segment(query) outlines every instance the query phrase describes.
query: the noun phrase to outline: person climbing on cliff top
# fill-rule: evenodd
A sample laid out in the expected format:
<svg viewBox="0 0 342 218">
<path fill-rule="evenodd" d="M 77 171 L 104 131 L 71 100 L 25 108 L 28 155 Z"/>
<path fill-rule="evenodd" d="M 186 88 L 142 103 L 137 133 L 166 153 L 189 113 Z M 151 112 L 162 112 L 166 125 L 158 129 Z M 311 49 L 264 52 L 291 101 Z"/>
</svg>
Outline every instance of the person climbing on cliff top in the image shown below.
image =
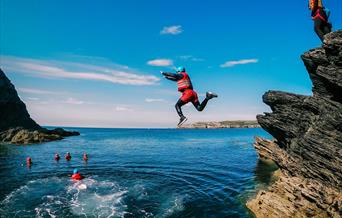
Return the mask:
<svg viewBox="0 0 342 218">
<path fill-rule="evenodd" d="M 311 10 L 311 16 L 314 21 L 314 29 L 316 33 L 322 42 L 323 42 L 324 38 L 324 35 L 331 32 L 332 31 L 332 27 L 331 23 L 329 23 L 328 19 L 330 15 L 330 11 L 326 8 L 323 5 L 322 0 L 309 0 L 309 10 Z"/>
<path fill-rule="evenodd" d="M 198 99 L 197 93 L 193 90 L 193 87 L 189 76 L 186 72 L 186 70 L 184 67 L 180 66 L 180 67 L 176 68 L 176 74 L 172 73 L 164 72 L 161 71 L 161 73 L 166 79 L 177 82 L 178 87 L 178 91 L 182 93 L 182 95 L 178 101 L 175 106 L 177 112 L 180 118 L 178 125 L 179 126 L 186 122 L 187 118 L 183 115 L 181 107 L 186 104 L 190 102 L 191 102 L 198 111 L 203 111 L 203 110 L 207 104 L 207 103 L 210 99 L 218 97 L 218 95 L 214 93 L 210 92 L 206 92 L 206 98 L 200 103 Z"/>
</svg>

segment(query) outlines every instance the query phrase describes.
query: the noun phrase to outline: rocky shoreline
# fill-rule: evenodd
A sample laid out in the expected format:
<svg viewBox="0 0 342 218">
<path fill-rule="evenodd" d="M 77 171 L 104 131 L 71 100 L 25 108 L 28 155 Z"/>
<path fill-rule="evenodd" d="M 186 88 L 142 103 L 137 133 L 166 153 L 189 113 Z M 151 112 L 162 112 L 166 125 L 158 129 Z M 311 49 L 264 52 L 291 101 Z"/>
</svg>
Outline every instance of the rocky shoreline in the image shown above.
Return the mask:
<svg viewBox="0 0 342 218">
<path fill-rule="evenodd" d="M 0 142 L 6 143 L 17 144 L 26 144 L 39 143 L 65 139 L 65 137 L 74 136 L 80 135 L 80 133 L 75 131 L 67 131 L 61 128 L 57 128 L 50 130 L 43 128 L 35 130 L 31 130 L 20 127 L 15 127 L 17 128 L 12 128 L 5 131 L 0 132 Z"/>
<path fill-rule="evenodd" d="M 229 128 L 260 128 L 260 126 L 257 121 L 222 121 L 220 122 L 198 122 L 190 124 L 185 124 L 177 128 L 186 129 L 210 129 Z"/>
<path fill-rule="evenodd" d="M 261 190 L 254 199 L 248 201 L 247 206 L 257 217 L 342 217 L 342 211 L 342 31 L 338 31 L 326 35 L 323 46 L 307 52 L 301 57 L 313 83 L 313 96 L 306 96 L 277 91 L 270 91 L 264 94 L 263 100 L 274 112 L 256 116 L 258 121 L 262 128 L 271 134 L 276 139 L 272 141 L 257 137 L 254 145 L 261 159 L 273 161 L 279 166 L 278 180 L 265 190 Z"/>
<path fill-rule="evenodd" d="M 46 142 L 50 141 L 59 140 L 63 139 L 64 137 L 80 135 L 80 132 L 71 131 L 67 131 L 61 128 L 57 128 L 52 130 L 47 129 L 42 127 L 33 120 L 30 116 L 23 101 L 20 99 L 14 86 L 6 76 L 4 72 L 0 68 L 0 143 L 25 144 Z"/>
</svg>

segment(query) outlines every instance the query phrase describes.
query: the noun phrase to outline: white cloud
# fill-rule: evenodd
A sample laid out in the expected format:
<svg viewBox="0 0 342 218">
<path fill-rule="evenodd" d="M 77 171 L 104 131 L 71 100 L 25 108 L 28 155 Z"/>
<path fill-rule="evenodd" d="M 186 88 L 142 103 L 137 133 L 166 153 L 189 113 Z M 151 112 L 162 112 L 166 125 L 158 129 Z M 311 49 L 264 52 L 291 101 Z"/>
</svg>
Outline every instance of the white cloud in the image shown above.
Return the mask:
<svg viewBox="0 0 342 218">
<path fill-rule="evenodd" d="M 37 101 L 41 99 L 33 97 L 32 97 L 28 97 L 27 99 L 33 101 Z"/>
<path fill-rule="evenodd" d="M 171 66 L 173 65 L 173 61 L 170 59 L 153 59 L 155 60 L 151 60 L 147 62 L 148 65 L 155 66 Z"/>
<path fill-rule="evenodd" d="M 240 65 L 253 63 L 257 63 L 258 61 L 258 59 L 244 59 L 242 60 L 232 61 L 228 61 L 223 64 L 220 65 L 220 67 L 224 68 L 228 67 L 232 67 L 236 65 Z"/>
<path fill-rule="evenodd" d="M 1 56 L 1 64 L 4 70 L 8 72 L 15 72 L 31 74 L 33 76 L 47 78 L 57 78 L 72 79 L 87 80 L 111 82 L 111 83 L 129 85 L 154 85 L 160 80 L 158 77 L 151 75 L 140 75 L 140 73 L 121 65 L 110 64 L 110 67 L 91 64 L 86 64 L 78 62 L 54 61 L 41 60 L 15 57 L 9 56 Z"/>
<path fill-rule="evenodd" d="M 18 88 L 18 91 L 24 93 L 32 94 L 47 95 L 57 95 L 62 93 L 56 92 L 45 90 L 38 89 L 32 88 Z"/>
<path fill-rule="evenodd" d="M 81 105 L 85 103 L 84 101 L 78 100 L 71 97 L 67 99 L 64 103 L 68 104 Z"/>
<path fill-rule="evenodd" d="M 130 112 L 135 111 L 133 109 L 127 106 L 116 106 L 115 109 L 117 112 Z"/>
<path fill-rule="evenodd" d="M 161 34 L 168 34 L 175 35 L 179 34 L 183 32 L 182 27 L 181 25 L 175 25 L 173 26 L 167 26 L 162 29 L 160 33 Z"/>
<path fill-rule="evenodd" d="M 168 102 L 164 99 L 160 99 L 146 98 L 145 101 L 146 102 L 150 103 L 159 102 Z"/>
<path fill-rule="evenodd" d="M 191 55 L 183 55 L 178 57 L 181 59 L 187 61 L 192 61 L 197 62 L 204 61 L 204 59 L 195 57 Z"/>
</svg>

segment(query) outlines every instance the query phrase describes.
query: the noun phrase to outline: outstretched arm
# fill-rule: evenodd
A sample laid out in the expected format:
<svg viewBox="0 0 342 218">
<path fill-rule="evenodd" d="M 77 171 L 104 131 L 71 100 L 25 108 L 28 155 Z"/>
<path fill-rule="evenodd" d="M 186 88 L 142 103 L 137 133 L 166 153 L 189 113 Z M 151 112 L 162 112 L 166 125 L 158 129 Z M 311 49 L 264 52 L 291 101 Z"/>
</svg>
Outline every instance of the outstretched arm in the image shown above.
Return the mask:
<svg viewBox="0 0 342 218">
<path fill-rule="evenodd" d="M 165 72 L 161 72 L 161 73 L 165 78 L 173 81 L 177 81 L 183 78 L 183 75 L 181 74 L 177 74 Z"/>
</svg>

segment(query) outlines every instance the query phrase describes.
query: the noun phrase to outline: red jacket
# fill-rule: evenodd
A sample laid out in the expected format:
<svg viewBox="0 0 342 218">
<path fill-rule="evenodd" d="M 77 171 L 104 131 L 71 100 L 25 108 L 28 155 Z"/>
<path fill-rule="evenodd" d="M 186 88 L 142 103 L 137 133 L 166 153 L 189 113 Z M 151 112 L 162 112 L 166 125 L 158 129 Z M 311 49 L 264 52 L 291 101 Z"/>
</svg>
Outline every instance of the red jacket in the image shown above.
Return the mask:
<svg viewBox="0 0 342 218">
<path fill-rule="evenodd" d="M 190 78 L 186 72 L 181 72 L 180 74 L 184 75 L 183 76 L 183 78 L 177 81 L 178 87 L 178 91 L 182 92 L 183 91 L 186 89 L 193 89 L 192 84 Z"/>
<path fill-rule="evenodd" d="M 77 174 L 73 174 L 71 178 L 74 180 L 79 180 L 83 179 L 83 176 L 79 173 L 75 173 Z"/>
</svg>

